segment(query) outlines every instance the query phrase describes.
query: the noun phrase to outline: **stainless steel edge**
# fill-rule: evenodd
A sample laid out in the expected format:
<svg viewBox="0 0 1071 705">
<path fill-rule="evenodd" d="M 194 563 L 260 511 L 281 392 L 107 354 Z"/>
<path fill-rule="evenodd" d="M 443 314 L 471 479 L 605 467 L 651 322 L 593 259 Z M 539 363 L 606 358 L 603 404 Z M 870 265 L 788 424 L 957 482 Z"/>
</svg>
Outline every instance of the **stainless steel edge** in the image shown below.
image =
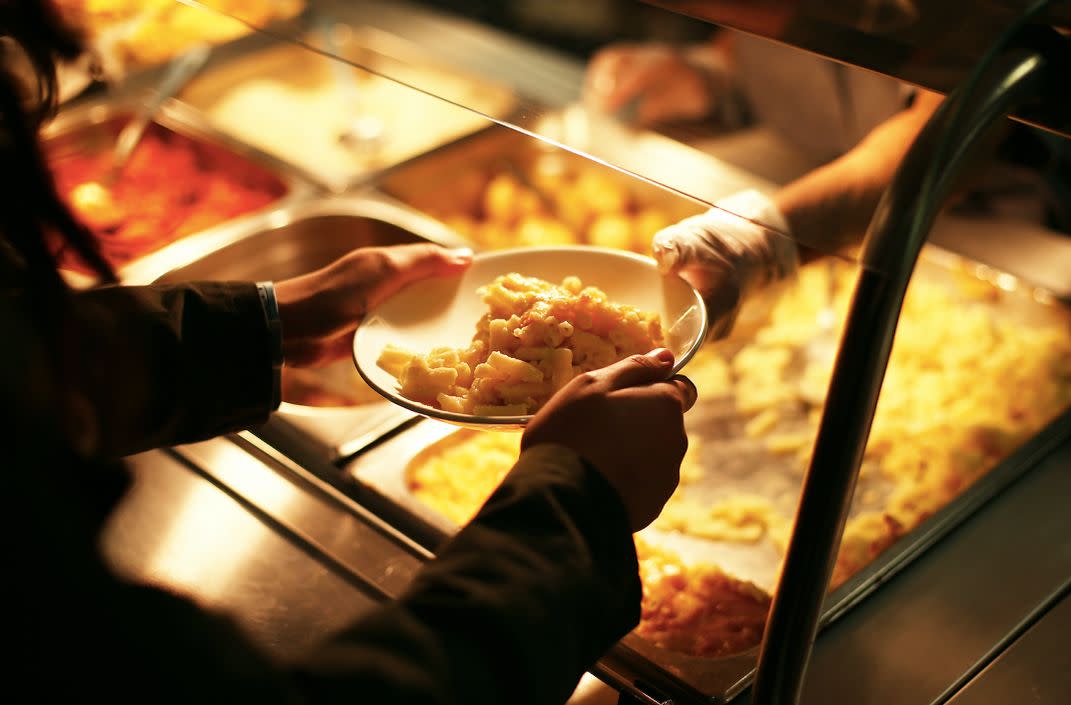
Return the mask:
<svg viewBox="0 0 1071 705">
<path fill-rule="evenodd" d="M 324 555 L 274 519 L 201 470 L 196 464 L 167 450 L 154 450 L 126 459 L 132 483 L 110 515 L 98 540 L 104 559 L 120 576 L 192 598 L 199 606 L 231 617 L 259 649 L 284 663 L 307 654 L 309 650 L 378 606 L 384 591 L 357 576 L 335 559 Z M 265 464 L 252 462 L 241 466 L 252 473 L 272 472 Z"/>
<path fill-rule="evenodd" d="M 273 173 L 282 181 L 287 190 L 279 200 L 264 208 L 259 209 L 166 244 L 159 249 L 130 261 L 117 270 L 121 282 L 132 284 L 145 284 L 151 282 L 171 269 L 204 256 L 218 247 L 221 235 L 255 221 L 266 213 L 291 206 L 315 195 L 319 189 L 308 175 L 271 156 L 215 130 L 202 119 L 199 114 L 171 100 L 164 105 L 154 120 L 162 126 L 191 139 L 205 141 L 245 158 L 252 163 Z M 134 113 L 139 107 L 140 94 L 133 92 L 113 97 L 82 102 L 62 112 L 42 131 L 42 138 L 46 143 L 89 127 L 100 125 L 118 117 Z"/>
<path fill-rule="evenodd" d="M 269 459 L 277 465 L 296 477 L 313 490 L 326 496 L 349 513 L 357 515 L 360 519 L 405 547 L 406 550 L 423 559 L 429 559 L 434 556 L 433 552 L 411 539 L 377 515 L 358 503 L 334 484 L 323 479 L 323 473 L 317 473 L 301 465 L 277 450 L 249 431 L 242 431 L 235 435 L 236 442 L 248 450 Z M 332 464 L 330 467 L 333 471 L 337 467 Z M 324 465 L 321 469 L 326 470 L 328 466 Z M 333 472 L 330 477 L 336 477 Z"/>
<path fill-rule="evenodd" d="M 231 439 L 222 438 L 175 448 L 173 452 L 195 464 L 198 469 L 260 511 L 315 551 L 334 560 L 386 597 L 396 597 L 403 591 L 428 556 L 424 550 L 368 512 L 327 486 L 250 435 L 239 436 L 245 447 Z"/>
<path fill-rule="evenodd" d="M 127 281 L 153 282 L 163 277 L 173 277 L 211 255 L 264 233 L 319 216 L 350 216 L 377 220 L 403 229 L 419 239 L 447 246 L 465 246 L 468 242 L 442 224 L 388 197 L 370 190 L 364 190 L 344 196 L 322 195 L 292 202 L 248 218 L 243 218 L 202 233 L 188 242 L 182 241 L 132 265 Z M 383 403 L 374 411 L 369 407 L 316 408 L 283 402 L 270 422 L 258 428 L 256 433 L 287 453 L 301 463 L 329 462 L 352 455 L 415 417 L 411 412 Z"/>
<path fill-rule="evenodd" d="M 937 702 L 953 705 L 999 705 L 1020 701 L 1026 693 L 1033 702 L 1040 704 L 1066 703 L 1071 697 L 1071 672 L 1067 660 L 1067 638 L 1071 630 L 1071 582 L 1056 592 L 1053 600 L 1045 604 L 1039 614 L 1034 615 L 1025 629 L 1008 648 L 991 660 L 961 688 L 956 688 Z"/>
</svg>

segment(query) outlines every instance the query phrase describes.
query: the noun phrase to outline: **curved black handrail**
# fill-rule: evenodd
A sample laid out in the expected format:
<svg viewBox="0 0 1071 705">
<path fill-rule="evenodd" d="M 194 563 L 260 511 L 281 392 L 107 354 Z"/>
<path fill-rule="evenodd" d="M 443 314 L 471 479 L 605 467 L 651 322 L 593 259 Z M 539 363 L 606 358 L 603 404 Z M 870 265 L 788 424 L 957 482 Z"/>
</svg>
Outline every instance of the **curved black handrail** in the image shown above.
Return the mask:
<svg viewBox="0 0 1071 705">
<path fill-rule="evenodd" d="M 752 705 L 791 705 L 798 702 L 841 536 L 850 505 L 907 285 L 936 214 L 969 159 L 994 125 L 1010 111 L 1045 93 L 1051 62 L 1038 50 L 1016 48 L 1002 53 L 969 89 L 952 93 L 916 138 L 878 207 L 867 234 L 862 269 L 855 288 L 809 468 L 804 481 L 795 524 L 765 632 L 752 693 Z M 931 183 L 932 188 L 920 193 L 920 184 Z M 943 163 L 933 163 L 938 154 Z"/>
</svg>

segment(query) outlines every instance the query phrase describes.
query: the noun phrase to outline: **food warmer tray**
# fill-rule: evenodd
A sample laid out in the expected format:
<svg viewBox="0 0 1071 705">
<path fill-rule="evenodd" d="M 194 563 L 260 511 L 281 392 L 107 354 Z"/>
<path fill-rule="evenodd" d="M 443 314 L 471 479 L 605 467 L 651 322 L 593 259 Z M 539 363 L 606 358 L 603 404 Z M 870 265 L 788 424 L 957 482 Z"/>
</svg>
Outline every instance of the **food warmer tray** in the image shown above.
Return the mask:
<svg viewBox="0 0 1071 705">
<path fill-rule="evenodd" d="M 177 100 L 197 111 L 217 128 L 297 166 L 301 166 L 324 189 L 338 194 L 361 186 L 389 167 L 423 156 L 429 151 L 485 129 L 495 119 L 509 119 L 518 102 L 511 89 L 447 65 L 414 42 L 374 27 L 333 25 L 339 60 L 323 55 L 320 23 L 336 21 L 334 12 L 311 19 L 290 36 L 275 32 L 252 35 L 239 48 L 212 58 L 208 67 L 183 88 Z M 350 77 L 358 94 L 372 93 L 359 99 L 381 107 L 368 111 L 384 121 L 385 133 L 368 151 L 345 149 L 334 134 L 309 133 L 289 147 L 291 154 L 275 150 L 281 138 L 273 135 L 272 119 L 254 125 L 243 119 L 235 104 L 250 112 L 266 102 L 268 93 L 256 100 L 254 89 L 276 91 L 279 101 L 294 94 L 294 110 L 310 110 L 299 105 L 317 95 L 315 115 L 335 114 L 323 124 L 341 130 L 346 123 L 337 112 L 362 110 L 365 102 L 351 104 L 338 84 L 340 71 Z M 408 86 L 448 81 L 448 101 Z M 296 112 L 284 120 L 281 114 L 276 122 L 289 126 L 314 120 L 314 116 Z M 341 105 L 322 102 L 329 93 L 340 94 Z"/>
<path fill-rule="evenodd" d="M 861 601 L 1031 467 L 1036 459 L 1071 435 L 1071 411 L 1067 410 L 973 483 L 948 504 L 906 534 L 827 596 L 821 626 L 828 625 Z M 613 686 L 647 701 L 722 703 L 734 697 L 750 683 L 757 659 L 758 647 L 720 659 L 691 657 L 656 646 L 631 633 L 613 648 L 594 671 Z M 460 429 L 427 419 L 413 424 L 356 456 L 343 468 L 361 502 L 416 541 L 433 550 L 459 527 L 411 493 L 406 482 L 407 467 L 421 452 Z M 709 472 L 702 482 L 711 496 L 733 492 L 770 497 L 789 518 L 794 512 L 802 476 L 774 458 L 753 465 L 747 473 L 739 472 L 740 456 L 758 458 L 757 450 L 743 437 L 741 419 L 731 419 L 732 412 L 715 404 L 686 416 L 690 437 L 698 437 L 705 468 L 728 466 L 725 472 Z M 768 546 L 711 541 L 648 529 L 644 534 L 646 542 L 678 552 L 687 561 L 712 561 L 732 575 L 746 577 L 768 591 L 775 585 L 780 556 Z M 942 285 L 961 280 L 965 273 L 980 277 L 978 283 L 995 289 L 997 282 L 1006 283 L 1008 275 L 990 267 L 971 263 L 951 253 L 929 245 L 919 263 L 918 276 Z M 1013 291 L 1004 291 L 993 307 L 993 314 L 1028 321 L 1067 320 L 1065 307 L 1041 290 L 1021 284 Z M 882 500 L 887 489 L 881 479 L 862 474 L 852 514 Z M 766 301 L 752 303 L 752 316 L 761 316 Z M 777 292 L 771 289 L 762 299 L 773 298 Z"/>
<path fill-rule="evenodd" d="M 297 203 L 312 196 L 316 191 L 313 180 L 299 170 L 215 130 L 202 119 L 198 113 L 172 100 L 165 103 L 153 122 L 184 137 L 219 147 L 272 173 L 283 182 L 286 192 L 280 199 L 265 207 L 173 241 L 159 249 L 132 260 L 118 268 L 117 274 L 123 283 L 136 284 L 148 283 L 175 266 L 207 254 L 213 247 L 219 232 L 255 218 L 267 211 Z M 61 112 L 42 133 L 42 140 L 46 148 L 76 149 L 86 140 L 97 139 L 93 132 L 112 121 L 133 115 L 141 106 L 138 93 L 131 92 L 115 98 L 86 101 Z M 90 283 L 85 277 L 77 273 L 65 272 L 72 284 L 84 286 Z"/>
<path fill-rule="evenodd" d="M 707 205 L 692 199 L 701 198 L 708 203 L 743 190 L 753 189 L 768 194 L 776 193 L 777 185 L 694 148 L 653 132 L 618 128 L 600 124 L 598 129 L 590 129 L 589 116 L 580 105 L 545 111 L 534 134 L 562 136 L 571 147 L 596 156 L 614 167 L 604 167 L 584 156 L 508 127 L 494 125 L 384 170 L 370 182 L 373 187 L 425 212 L 437 213 L 460 204 L 469 209 L 488 171 L 500 172 L 504 168 L 531 169 L 538 160 L 546 160 L 564 168 L 596 169 L 623 183 L 644 203 L 657 204 L 680 218 L 704 209 Z M 661 179 L 691 195 L 686 197 L 655 185 Z M 631 168 L 640 178 L 620 172 Z"/>
</svg>

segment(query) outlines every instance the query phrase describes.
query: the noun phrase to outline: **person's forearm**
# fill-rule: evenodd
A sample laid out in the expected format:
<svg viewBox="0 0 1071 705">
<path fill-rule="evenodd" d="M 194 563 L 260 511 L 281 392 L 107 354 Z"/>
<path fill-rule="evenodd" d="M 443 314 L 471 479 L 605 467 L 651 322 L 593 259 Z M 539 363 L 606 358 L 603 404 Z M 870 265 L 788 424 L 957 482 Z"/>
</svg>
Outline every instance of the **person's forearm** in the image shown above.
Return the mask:
<svg viewBox="0 0 1071 705">
<path fill-rule="evenodd" d="M 918 133 L 940 103 L 941 96 L 929 93 L 920 93 L 913 105 L 876 128 L 852 150 L 834 161 L 809 173 L 781 189 L 773 199 L 788 222 L 793 236 L 804 249 L 800 256 L 805 260 L 819 253 L 837 252 L 860 242 L 880 199 L 897 168 Z"/>
<path fill-rule="evenodd" d="M 270 338 L 260 298 L 253 283 L 202 283 L 137 287 L 111 287 L 79 293 L 73 297 L 74 333 L 64 351 L 73 382 L 78 385 L 96 415 L 98 435 L 95 452 L 102 457 L 113 457 L 156 447 L 203 439 L 265 420 L 272 409 L 273 383 Z"/>
<path fill-rule="evenodd" d="M 405 596 L 364 619 L 307 658 L 296 674 L 298 686 L 310 702 L 336 702 L 355 693 L 396 703 L 510 703 L 537 705 L 564 702 L 586 668 L 639 621 L 640 589 L 635 551 L 623 505 L 607 481 L 570 451 L 557 446 L 537 446 L 528 451 L 471 524 L 460 533 L 421 574 Z"/>
</svg>

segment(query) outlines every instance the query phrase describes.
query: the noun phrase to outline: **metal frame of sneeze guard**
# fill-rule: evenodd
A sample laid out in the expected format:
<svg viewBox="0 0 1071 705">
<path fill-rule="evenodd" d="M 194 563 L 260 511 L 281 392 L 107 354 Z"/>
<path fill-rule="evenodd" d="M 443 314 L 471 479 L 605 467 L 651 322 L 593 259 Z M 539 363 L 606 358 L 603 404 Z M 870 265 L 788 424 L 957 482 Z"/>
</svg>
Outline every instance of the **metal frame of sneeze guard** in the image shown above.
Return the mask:
<svg viewBox="0 0 1071 705">
<path fill-rule="evenodd" d="M 994 125 L 1011 111 L 1047 94 L 1057 83 L 1071 49 L 1053 32 L 1044 41 L 1013 45 L 995 57 L 985 71 L 953 92 L 915 140 L 882 200 L 870 226 L 864 247 L 863 266 L 852 300 L 812 458 L 804 483 L 796 520 L 763 641 L 752 694 L 755 705 L 787 705 L 798 702 L 834 562 L 861 463 L 906 289 L 920 252 L 938 210 L 967 161 Z"/>
<path fill-rule="evenodd" d="M 883 74 L 903 82 L 947 95 L 971 72 L 976 62 L 1018 17 L 1037 4 L 1031 0 L 1004 0 L 966 2 L 959 0 L 753 0 L 644 0 L 647 4 L 796 47 L 839 62 Z M 1071 137 L 1071 113 L 1063 106 L 1053 101 L 1015 106 L 1008 117 Z M 1037 23 L 1066 31 L 1071 29 L 1071 1 L 1051 0 L 1033 12 Z"/>
<path fill-rule="evenodd" d="M 791 238 L 783 226 L 759 213 L 736 212 L 718 201 L 740 191 L 751 189 L 770 194 L 776 189 L 775 185 L 728 163 L 654 132 L 635 129 L 585 106 L 569 91 L 561 91 L 564 104 L 552 105 L 541 99 L 519 94 L 508 114 L 488 114 L 466 103 L 464 97 L 397 75 L 336 54 L 327 46 L 294 33 L 305 30 L 291 26 L 284 29 L 258 26 L 236 14 L 229 14 L 201 0 L 173 0 L 177 3 L 205 12 L 227 16 L 266 38 L 295 45 L 326 59 L 345 63 L 420 93 L 481 116 L 489 126 L 496 124 L 529 137 L 549 151 L 562 150 L 578 155 L 594 163 L 663 189 L 682 199 L 715 208 Z M 362 3 L 360 8 L 342 9 L 328 2 L 324 12 L 330 11 L 332 21 L 343 24 L 375 18 L 377 2 Z M 555 76 L 558 83 L 567 83 L 579 92 L 582 73 L 564 78 L 559 71 Z M 846 258 L 843 251 L 826 251 L 821 243 L 799 243 L 829 255 Z M 309 16 L 315 14 L 310 3 Z"/>
</svg>

